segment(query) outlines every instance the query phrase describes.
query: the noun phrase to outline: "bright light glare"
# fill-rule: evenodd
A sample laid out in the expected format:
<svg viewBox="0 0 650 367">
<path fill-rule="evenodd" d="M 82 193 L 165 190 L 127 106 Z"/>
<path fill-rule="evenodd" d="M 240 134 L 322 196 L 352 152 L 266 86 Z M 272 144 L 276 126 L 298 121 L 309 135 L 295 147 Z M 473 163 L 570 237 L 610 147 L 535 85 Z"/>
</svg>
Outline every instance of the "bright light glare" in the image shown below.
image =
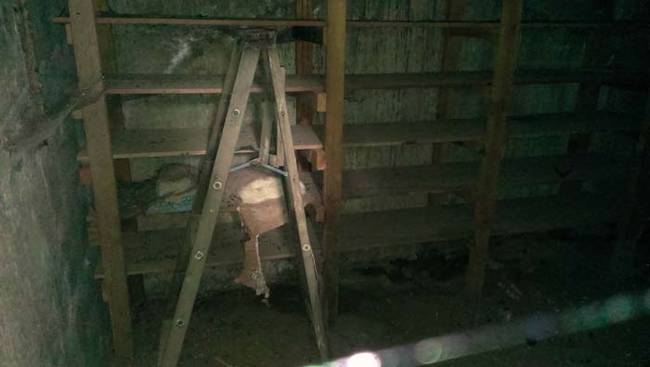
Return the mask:
<svg viewBox="0 0 650 367">
<path fill-rule="evenodd" d="M 376 354 L 371 352 L 363 352 L 352 355 L 346 360 L 345 367 L 381 367 L 382 365 L 380 357 Z"/>
</svg>

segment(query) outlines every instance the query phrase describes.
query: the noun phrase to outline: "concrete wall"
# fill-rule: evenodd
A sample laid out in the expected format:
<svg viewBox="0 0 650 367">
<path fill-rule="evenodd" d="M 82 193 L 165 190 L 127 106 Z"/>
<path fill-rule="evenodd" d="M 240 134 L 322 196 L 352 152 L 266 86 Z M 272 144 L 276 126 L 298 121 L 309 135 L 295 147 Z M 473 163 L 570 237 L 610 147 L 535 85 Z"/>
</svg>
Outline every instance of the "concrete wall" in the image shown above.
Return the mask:
<svg viewBox="0 0 650 367">
<path fill-rule="evenodd" d="M 105 308 L 100 298 L 97 284 L 92 276 L 97 256 L 88 250 L 85 228 L 84 200 L 78 182 L 76 155 L 77 149 L 73 121 L 66 121 L 58 127 L 42 118 L 43 113 L 55 110 L 75 84 L 72 54 L 66 44 L 62 27 L 50 24 L 51 17 L 58 15 L 65 5 L 63 0 L 0 0 L 0 133 L 0 366 L 101 366 L 106 364 L 110 329 Z M 34 133 L 50 132 L 48 139 L 33 139 Z M 17 149 L 7 150 L 9 143 L 17 143 Z"/>
</svg>

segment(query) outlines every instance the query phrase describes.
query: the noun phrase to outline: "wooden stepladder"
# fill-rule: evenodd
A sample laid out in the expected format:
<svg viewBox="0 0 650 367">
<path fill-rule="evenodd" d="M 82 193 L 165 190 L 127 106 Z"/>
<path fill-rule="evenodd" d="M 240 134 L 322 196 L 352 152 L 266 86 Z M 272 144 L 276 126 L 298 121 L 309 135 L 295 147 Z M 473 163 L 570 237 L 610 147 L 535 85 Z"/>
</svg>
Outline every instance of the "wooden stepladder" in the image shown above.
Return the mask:
<svg viewBox="0 0 650 367">
<path fill-rule="evenodd" d="M 199 183 L 195 209 L 199 221 L 190 220 L 188 231 L 191 249 L 187 257 L 187 264 L 172 319 L 163 325 L 158 364 L 162 367 L 172 367 L 177 365 L 197 294 L 214 233 L 236 147 L 255 74 L 261 56 L 267 78 L 271 82 L 276 114 L 278 150 L 276 162 L 283 162 L 286 173 L 286 186 L 297 229 L 309 303 L 308 308 L 321 358 L 326 359 L 328 351 L 323 310 L 321 302 L 321 287 L 317 261 L 311 245 L 300 186 L 300 182 L 286 102 L 285 89 L 285 72 L 281 66 L 275 44 L 275 31 L 248 29 L 238 32 L 241 50 L 234 53 L 225 79 L 223 93 L 217 110 Z M 270 136 L 273 130 L 267 126 L 262 126 L 260 150 L 260 156 L 254 163 L 271 167 L 269 148 Z"/>
</svg>

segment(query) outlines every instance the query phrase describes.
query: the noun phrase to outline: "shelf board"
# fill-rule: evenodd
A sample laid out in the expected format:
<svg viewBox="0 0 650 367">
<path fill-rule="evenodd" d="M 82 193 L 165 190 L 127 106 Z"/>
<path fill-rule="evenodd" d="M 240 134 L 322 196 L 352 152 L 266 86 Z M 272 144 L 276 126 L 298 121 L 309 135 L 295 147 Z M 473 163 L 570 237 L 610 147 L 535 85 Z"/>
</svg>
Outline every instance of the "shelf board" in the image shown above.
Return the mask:
<svg viewBox="0 0 650 367">
<path fill-rule="evenodd" d="M 343 197 L 347 199 L 375 196 L 383 196 L 402 195 L 412 193 L 440 193 L 463 190 L 473 191 L 479 169 L 479 162 L 452 162 L 425 166 L 413 166 L 348 170 L 343 173 Z M 545 156 L 504 160 L 501 178 L 501 185 L 511 187 L 550 183 L 558 183 L 568 180 L 588 181 L 614 177 L 626 176 L 634 165 L 628 157 L 617 157 L 601 154 L 585 154 L 569 158 L 565 156 Z"/>
<path fill-rule="evenodd" d="M 112 139 L 113 149 L 113 155 L 114 159 L 135 158 L 168 157 L 173 156 L 195 156 L 205 154 L 207 145 L 207 129 L 128 129 L 115 134 Z M 292 125 L 292 131 L 296 150 L 312 150 L 322 148 L 322 144 L 315 132 L 307 125 Z M 242 147 L 250 146 L 255 144 L 255 137 L 243 130 L 239 142 Z M 88 157 L 85 149 L 79 153 L 78 158 L 81 162 L 88 162 Z"/>
<path fill-rule="evenodd" d="M 106 93 L 111 94 L 124 94 L 128 95 L 137 94 L 217 94 L 223 92 L 223 75 L 206 76 L 184 75 L 152 74 L 127 74 L 125 75 L 109 75 L 106 79 Z M 287 75 L 286 92 L 289 93 L 322 92 L 324 89 L 322 77 L 318 75 Z M 251 93 L 259 93 L 265 90 L 262 85 L 258 83 L 254 83 L 251 89 Z"/>
<path fill-rule="evenodd" d="M 310 19 L 247 19 L 243 18 L 237 19 L 229 18 L 173 18 L 126 16 L 98 16 L 96 24 L 129 25 L 139 24 L 148 25 L 202 26 L 236 26 L 282 28 L 287 27 L 313 27 L 322 28 L 326 26 L 326 21 Z M 401 27 L 457 28 L 464 29 L 479 29 L 490 31 L 497 30 L 500 24 L 498 20 L 472 21 L 454 21 L 436 20 L 416 21 L 392 20 L 348 20 L 347 25 L 352 28 Z M 621 29 L 640 27 L 647 27 L 647 21 L 616 21 L 612 22 L 594 21 L 568 21 L 549 21 L 523 22 L 522 27 L 527 28 L 541 28 L 614 29 Z M 69 17 L 54 17 L 53 22 L 59 24 L 66 24 L 70 23 Z"/>
<path fill-rule="evenodd" d="M 343 226 L 341 252 L 407 244 L 454 240 L 471 237 L 473 230 L 473 207 L 469 205 L 457 205 L 446 207 L 433 207 L 375 212 L 347 215 L 342 218 Z M 615 204 L 603 198 L 579 195 L 571 198 L 559 197 L 543 197 L 509 200 L 499 202 L 493 230 L 493 235 L 507 235 L 546 231 L 567 228 L 600 224 L 615 220 L 618 211 Z"/>
<path fill-rule="evenodd" d="M 344 146 L 349 148 L 410 145 L 417 144 L 481 141 L 485 132 L 485 121 L 478 119 L 465 119 L 463 120 L 445 120 L 422 122 L 348 124 L 344 125 Z M 516 116 L 509 119 L 508 132 L 510 138 L 522 138 L 592 132 L 638 131 L 640 127 L 642 119 L 634 116 L 604 112 L 589 114 L 562 113 L 556 114 L 543 114 L 524 116 Z M 324 131 L 322 126 L 314 126 L 317 135 L 323 137 Z"/>
<path fill-rule="evenodd" d="M 508 129 L 510 138 L 519 138 L 543 136 L 556 135 L 564 135 L 581 133 L 639 131 L 643 118 L 625 114 L 607 112 L 606 111 L 582 114 L 570 113 L 548 114 L 542 114 L 523 116 L 514 116 L 509 118 Z"/>
<path fill-rule="evenodd" d="M 473 207 L 469 205 L 454 205 L 443 207 L 430 207 L 343 215 L 343 229 L 341 234 L 340 253 L 403 245 L 462 239 L 471 237 L 473 229 Z M 493 235 L 507 235 L 546 231 L 574 227 L 596 225 L 615 221 L 620 210 L 616 202 L 610 198 L 587 195 L 575 195 L 571 197 L 543 197 L 507 200 L 499 202 Z M 127 233 L 123 235 L 127 257 L 127 274 L 141 274 L 173 271 L 177 249 L 185 240 L 185 231 L 176 229 L 152 232 Z M 220 248 L 212 248 L 207 260 L 207 267 L 236 265 L 242 262 L 243 250 L 239 245 Z M 295 257 L 294 249 L 279 245 L 261 246 L 261 258 L 266 261 Z M 95 274 L 100 279 L 104 274 L 100 266 Z"/>
<path fill-rule="evenodd" d="M 425 88 L 447 87 L 488 86 L 492 83 L 492 71 L 456 71 L 437 73 L 393 73 L 371 74 L 355 74 L 346 76 L 346 86 L 347 90 L 370 89 Z M 223 76 L 162 75 L 154 74 L 108 75 L 106 81 L 107 94 L 210 94 L 221 93 L 223 88 Z M 642 86 L 648 86 L 648 74 L 625 71 L 573 70 L 521 70 L 516 73 L 515 84 L 581 83 L 588 82 L 605 84 L 609 83 Z M 324 91 L 323 77 L 319 75 L 288 75 L 286 89 L 287 93 L 316 93 Z M 262 85 L 255 82 L 251 92 L 263 92 Z"/>
</svg>

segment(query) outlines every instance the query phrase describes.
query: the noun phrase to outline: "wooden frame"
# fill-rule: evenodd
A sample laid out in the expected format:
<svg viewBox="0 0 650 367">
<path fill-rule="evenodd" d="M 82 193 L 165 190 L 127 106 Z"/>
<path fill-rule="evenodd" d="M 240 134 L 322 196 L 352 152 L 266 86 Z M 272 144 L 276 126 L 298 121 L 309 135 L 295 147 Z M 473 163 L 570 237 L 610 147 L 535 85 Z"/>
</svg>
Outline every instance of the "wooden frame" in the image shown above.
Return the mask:
<svg viewBox="0 0 650 367">
<path fill-rule="evenodd" d="M 133 356 L 133 345 L 130 307 L 120 219 L 115 178 L 115 171 L 111 148 L 111 141 L 108 111 L 105 96 L 102 95 L 97 101 L 83 108 L 82 113 L 85 124 L 85 129 L 88 148 L 88 159 L 91 165 L 96 217 L 102 249 L 102 261 L 105 271 L 104 287 L 107 294 L 113 334 L 113 344 L 116 357 L 128 359 Z M 95 15 L 95 6 L 92 0 L 70 0 L 69 4 L 71 15 L 71 28 L 80 90 L 92 88 L 96 85 L 104 89 L 101 59 Z"/>
<path fill-rule="evenodd" d="M 324 175 L 324 185 L 323 196 L 325 208 L 325 221 L 323 233 L 324 261 L 324 273 L 326 288 L 326 316 L 332 321 L 336 318 L 338 311 L 338 256 L 337 243 L 340 230 L 340 214 L 342 198 L 343 143 L 343 127 L 345 115 L 345 104 L 344 100 L 345 88 L 346 22 L 347 0 L 327 0 L 328 16 L 326 34 L 326 75 L 327 107 L 325 129 L 325 151 L 327 158 L 327 168 Z"/>
</svg>

